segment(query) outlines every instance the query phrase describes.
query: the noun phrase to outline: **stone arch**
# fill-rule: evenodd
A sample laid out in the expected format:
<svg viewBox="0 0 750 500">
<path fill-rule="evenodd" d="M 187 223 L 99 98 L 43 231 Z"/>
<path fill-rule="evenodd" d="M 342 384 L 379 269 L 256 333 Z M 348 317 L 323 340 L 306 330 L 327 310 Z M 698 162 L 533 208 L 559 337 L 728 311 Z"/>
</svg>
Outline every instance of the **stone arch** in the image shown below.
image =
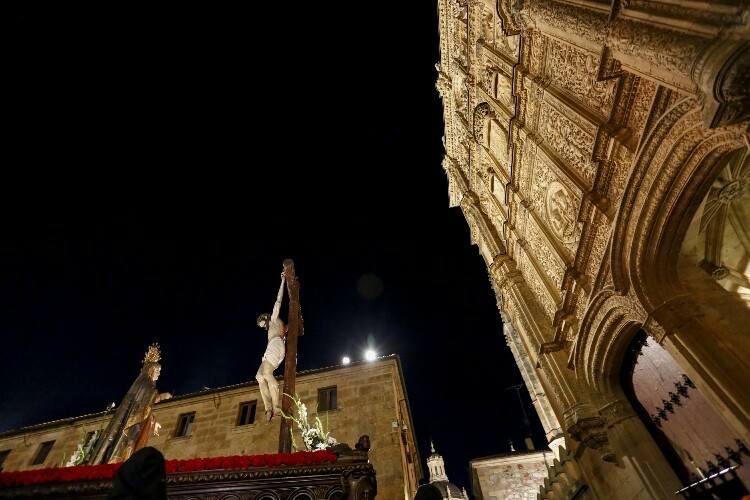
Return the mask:
<svg viewBox="0 0 750 500">
<path fill-rule="evenodd" d="M 642 324 L 643 312 L 631 299 L 610 289 L 605 289 L 595 295 L 592 299 L 582 321 L 581 332 L 576 342 L 573 361 L 577 376 L 583 379 L 590 388 L 598 392 L 613 392 L 612 384 L 616 385 L 623 357 L 628 345 Z"/>
<path fill-rule="evenodd" d="M 685 275 L 702 277 L 709 276 L 722 288 L 711 287 L 706 291 L 718 300 L 727 300 L 727 294 L 750 309 L 750 149 L 743 149 L 727 157 L 724 167 L 714 182 L 700 207 L 693 218 L 683 243 L 678 270 L 685 280 Z M 696 268 L 700 269 L 706 274 L 696 273 Z"/>
<path fill-rule="evenodd" d="M 679 247 L 692 215 L 710 186 L 722 157 L 727 153 L 744 147 L 742 130 L 738 127 L 715 130 L 707 129 L 702 123 L 700 106 L 694 98 L 684 98 L 662 115 L 639 149 L 616 217 L 610 258 L 614 286 L 618 291 L 626 292 L 631 288 L 649 313 L 681 291 L 679 280 L 675 274 L 676 263 L 674 256 Z"/>
<path fill-rule="evenodd" d="M 696 211 L 724 163 L 726 156 L 744 147 L 747 136 L 741 125 L 711 130 L 703 123 L 700 102 L 689 96 L 678 101 L 658 119 L 637 152 L 620 206 L 616 216 L 611 245 L 610 261 L 614 291 L 631 298 L 644 310 L 643 328 L 670 352 L 702 388 L 743 439 L 750 438 L 750 390 L 733 382 L 741 372 L 750 373 L 750 338 L 746 331 L 750 318 L 750 311 L 729 301 L 718 309 L 716 302 L 703 303 L 700 292 L 678 270 L 678 258 L 684 237 Z"/>
</svg>

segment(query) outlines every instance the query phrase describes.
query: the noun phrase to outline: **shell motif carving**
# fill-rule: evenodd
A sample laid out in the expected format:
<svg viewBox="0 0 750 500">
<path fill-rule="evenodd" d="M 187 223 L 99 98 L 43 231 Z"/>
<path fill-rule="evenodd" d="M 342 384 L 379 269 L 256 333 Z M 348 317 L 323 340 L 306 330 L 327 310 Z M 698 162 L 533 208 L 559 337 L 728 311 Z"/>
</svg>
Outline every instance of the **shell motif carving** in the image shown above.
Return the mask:
<svg viewBox="0 0 750 500">
<path fill-rule="evenodd" d="M 494 113 L 487 102 L 482 102 L 474 109 L 473 118 L 473 135 L 478 144 L 484 144 L 484 135 L 487 128 L 487 120 L 494 118 Z"/>
</svg>

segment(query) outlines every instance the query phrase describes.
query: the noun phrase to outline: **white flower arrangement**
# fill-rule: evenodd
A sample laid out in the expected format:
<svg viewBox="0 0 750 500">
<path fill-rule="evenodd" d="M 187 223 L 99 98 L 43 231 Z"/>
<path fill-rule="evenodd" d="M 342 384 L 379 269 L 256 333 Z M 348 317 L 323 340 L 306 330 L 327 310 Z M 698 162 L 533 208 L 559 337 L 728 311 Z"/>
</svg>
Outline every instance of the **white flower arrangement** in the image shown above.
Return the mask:
<svg viewBox="0 0 750 500">
<path fill-rule="evenodd" d="M 283 394 L 291 399 L 295 403 L 297 416 L 291 415 L 287 416 L 282 411 L 282 416 L 295 422 L 300 432 L 304 446 L 304 450 L 309 451 L 313 451 L 324 450 L 337 444 L 337 442 L 324 427 L 320 419 L 316 417 L 314 426 L 309 425 L 308 415 L 306 406 L 297 395 L 293 397 L 287 394 Z M 293 431 L 290 429 L 292 436 L 292 444 L 295 449 L 299 449 L 295 443 Z"/>
<path fill-rule="evenodd" d="M 82 465 L 85 463 L 92 451 L 92 449 L 98 438 L 102 430 L 96 430 L 87 441 L 85 433 L 82 437 L 80 441 L 77 445 L 77 450 L 73 453 L 65 464 L 66 467 Z"/>
</svg>

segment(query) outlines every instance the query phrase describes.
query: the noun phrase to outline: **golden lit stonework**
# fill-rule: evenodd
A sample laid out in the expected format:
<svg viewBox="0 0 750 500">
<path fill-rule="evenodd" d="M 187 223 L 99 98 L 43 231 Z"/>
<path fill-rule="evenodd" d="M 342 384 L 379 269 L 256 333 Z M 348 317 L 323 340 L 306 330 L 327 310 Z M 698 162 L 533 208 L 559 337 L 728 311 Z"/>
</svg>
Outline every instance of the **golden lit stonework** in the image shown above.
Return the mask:
<svg viewBox="0 0 750 500">
<path fill-rule="evenodd" d="M 504 325 L 504 335 L 519 367 L 551 446 L 559 460 L 539 498 L 673 498 L 677 491 L 707 476 L 718 463 L 739 465 L 733 472 L 750 488 L 750 468 L 730 459 L 750 444 L 750 385 L 737 383 L 750 373 L 750 207 L 748 136 L 750 113 L 750 27 L 746 3 L 555 0 L 439 0 L 440 60 L 436 66 L 445 126 L 443 168 L 447 174 L 449 205 L 461 209 L 486 266 Z M 698 411 L 700 423 L 679 423 L 702 396 L 711 403 Z M 656 431 L 670 436 L 672 451 L 651 437 Z M 624 362 L 646 344 L 650 355 Z M 474 491 L 478 497 L 503 496 L 500 491 Z M 702 395 L 684 394 L 689 379 Z M 709 434 L 712 439 L 695 449 L 690 447 Z M 664 456 L 677 457 L 677 468 Z M 490 478 L 497 470 L 481 469 Z"/>
</svg>

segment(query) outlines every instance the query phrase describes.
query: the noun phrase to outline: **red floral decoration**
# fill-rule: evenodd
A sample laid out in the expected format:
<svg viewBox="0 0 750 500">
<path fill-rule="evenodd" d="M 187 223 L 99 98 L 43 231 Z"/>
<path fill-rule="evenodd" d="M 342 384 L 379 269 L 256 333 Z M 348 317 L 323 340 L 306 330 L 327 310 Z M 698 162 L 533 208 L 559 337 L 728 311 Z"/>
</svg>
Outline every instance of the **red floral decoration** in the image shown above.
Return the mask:
<svg viewBox="0 0 750 500">
<path fill-rule="evenodd" d="M 301 452 L 286 454 L 274 454 L 202 458 L 182 460 L 166 460 L 165 465 L 166 473 L 190 472 L 210 470 L 241 470 L 256 467 L 274 467 L 307 465 L 336 462 L 337 456 L 329 451 L 317 451 L 315 452 Z M 89 466 L 79 466 L 0 473 L 0 487 L 23 486 L 46 483 L 70 481 L 95 480 L 111 480 L 122 463 Z"/>
</svg>

